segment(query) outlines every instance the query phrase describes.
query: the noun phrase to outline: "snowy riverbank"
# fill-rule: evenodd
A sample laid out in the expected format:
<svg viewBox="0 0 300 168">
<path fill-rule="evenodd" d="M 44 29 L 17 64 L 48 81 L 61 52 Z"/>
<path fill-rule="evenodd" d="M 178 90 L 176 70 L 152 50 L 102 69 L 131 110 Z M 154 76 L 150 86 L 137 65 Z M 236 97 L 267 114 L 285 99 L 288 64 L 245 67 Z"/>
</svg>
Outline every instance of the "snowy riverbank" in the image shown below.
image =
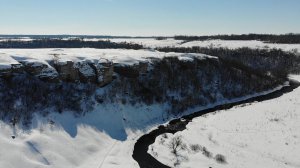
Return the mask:
<svg viewBox="0 0 300 168">
<path fill-rule="evenodd" d="M 205 115 L 195 119 L 187 125 L 187 129 L 174 135 L 168 134 L 157 137 L 155 143 L 149 147 L 149 153 L 159 161 L 170 166 L 174 166 L 176 158 L 170 151 L 170 143 L 174 137 L 180 137 L 186 149 L 179 151 L 180 167 L 244 167 L 244 168 L 251 167 L 271 167 L 275 168 L 290 167 L 298 167 L 300 164 L 298 160 L 299 154 L 299 148 L 300 127 L 299 122 L 300 118 L 299 103 L 300 89 L 298 88 L 292 92 L 284 95 L 278 98 L 266 101 L 241 105 L 232 109 L 219 111 Z M 214 157 L 218 154 L 224 155 L 226 163 L 220 164 Z M 300 81 L 300 76 L 293 76 L 294 79 Z"/>
</svg>

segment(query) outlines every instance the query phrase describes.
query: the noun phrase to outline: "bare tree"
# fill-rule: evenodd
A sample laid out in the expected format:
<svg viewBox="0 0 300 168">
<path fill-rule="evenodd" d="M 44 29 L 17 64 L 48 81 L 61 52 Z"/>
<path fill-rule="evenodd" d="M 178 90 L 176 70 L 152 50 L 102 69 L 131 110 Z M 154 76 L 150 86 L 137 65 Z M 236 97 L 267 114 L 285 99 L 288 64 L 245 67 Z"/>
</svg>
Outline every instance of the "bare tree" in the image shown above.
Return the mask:
<svg viewBox="0 0 300 168">
<path fill-rule="evenodd" d="M 181 136 L 177 136 L 173 138 L 172 138 L 171 142 L 168 145 L 169 149 L 171 149 L 171 153 L 175 155 L 176 156 L 178 156 L 178 152 L 182 150 L 185 150 L 186 148 L 186 144 L 183 143 L 182 138 Z"/>
</svg>

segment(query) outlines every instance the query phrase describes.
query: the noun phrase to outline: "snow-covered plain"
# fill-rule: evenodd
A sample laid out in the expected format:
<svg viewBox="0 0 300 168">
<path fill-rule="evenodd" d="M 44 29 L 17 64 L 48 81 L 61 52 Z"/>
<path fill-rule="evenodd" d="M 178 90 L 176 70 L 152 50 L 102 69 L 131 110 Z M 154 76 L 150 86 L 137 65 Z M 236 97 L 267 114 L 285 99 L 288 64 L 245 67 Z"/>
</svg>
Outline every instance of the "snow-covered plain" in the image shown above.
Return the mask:
<svg viewBox="0 0 300 168">
<path fill-rule="evenodd" d="M 276 99 L 248 104 L 241 105 L 232 109 L 219 111 L 196 118 L 192 122 L 187 125 L 187 129 L 174 135 L 170 134 L 164 135 L 157 137 L 155 143 L 149 147 L 149 153 L 163 163 L 173 167 L 176 160 L 176 158 L 170 151 L 169 145 L 173 137 L 181 137 L 183 142 L 187 147 L 185 150 L 180 150 L 179 155 L 180 165 L 177 167 L 212 167 L 251 168 L 255 167 L 260 168 L 272 167 L 273 168 L 291 168 L 300 167 L 299 156 L 300 158 L 300 103 L 299 99 L 300 95 L 300 88 L 297 89 Z M 213 158 L 218 154 L 225 156 L 226 163 L 219 163 Z M 202 151 L 203 147 L 212 154 L 210 158 L 204 155 Z M 191 145 L 201 147 L 197 150 L 191 150 Z M 300 81 L 300 76 L 293 76 L 294 79 Z"/>
<path fill-rule="evenodd" d="M 159 52 L 151 49 L 139 50 L 114 49 L 104 49 L 82 48 L 77 49 L 0 49 L 0 61 L 7 65 L 16 63 L 16 61 L 36 62 L 37 63 L 39 62 L 45 64 L 50 61 L 56 59 L 55 56 L 58 56 L 59 62 L 64 62 L 71 61 L 75 62 L 88 60 L 93 61 L 97 61 L 100 59 L 106 59 L 111 61 L 115 63 L 126 65 L 132 65 L 141 62 L 149 61 L 149 58 L 156 58 L 160 59 L 164 57 L 175 56 L 181 59 L 196 57 L 210 57 L 203 54 L 191 54 L 173 53 L 169 53 Z"/>
<path fill-rule="evenodd" d="M 99 41 L 108 40 L 112 42 L 119 43 L 125 42 L 143 45 L 143 46 L 148 48 L 171 47 L 192 47 L 196 46 L 201 47 L 207 47 L 220 48 L 220 47 L 232 49 L 247 47 L 254 49 L 271 49 L 275 48 L 277 49 L 281 49 L 284 51 L 289 51 L 296 52 L 300 53 L 300 44 L 286 44 L 266 43 L 262 42 L 264 41 L 252 40 L 214 40 L 194 41 L 186 42 L 183 40 L 176 40 L 173 38 L 167 38 L 162 40 L 158 40 L 154 38 L 84 38 L 83 41 Z M 31 41 L 34 39 L 28 38 L 20 38 L 18 39 L 8 39 L 12 41 Z M 0 38 L 0 42 L 8 40 L 5 38 Z M 68 40 L 73 39 L 75 38 L 64 38 L 61 40 Z"/>
<path fill-rule="evenodd" d="M 213 40 L 197 41 L 185 42 L 181 40 L 177 40 L 170 38 L 164 40 L 148 39 L 136 39 L 132 38 L 134 39 L 110 39 L 110 41 L 115 42 L 129 42 L 143 45 L 146 47 L 152 48 L 161 47 L 192 47 L 197 46 L 202 47 L 206 47 L 221 48 L 219 47 L 234 49 L 240 48 L 247 47 L 254 49 L 271 49 L 275 48 L 277 49 L 281 49 L 284 51 L 291 51 L 300 53 L 300 44 L 283 44 L 265 43 L 261 41 L 253 40 Z"/>
<path fill-rule="evenodd" d="M 253 40 L 207 40 L 205 41 L 193 41 L 181 44 L 180 47 L 194 47 L 192 46 L 207 47 L 219 48 L 221 47 L 225 48 L 234 49 L 245 47 L 248 47 L 254 49 L 271 49 L 275 48 L 277 49 L 281 49 L 284 51 L 288 51 L 297 50 L 297 52 L 300 52 L 300 44 L 279 44 L 269 43 L 265 43 L 261 41 Z"/>
<path fill-rule="evenodd" d="M 125 42 L 138 44 L 143 45 L 146 47 L 154 48 L 159 47 L 175 47 L 180 45 L 183 41 L 181 40 L 174 40 L 174 38 L 169 38 L 162 40 L 157 40 L 153 38 L 119 38 L 116 38 L 112 39 L 108 39 L 112 42 L 120 43 L 121 42 Z"/>
</svg>

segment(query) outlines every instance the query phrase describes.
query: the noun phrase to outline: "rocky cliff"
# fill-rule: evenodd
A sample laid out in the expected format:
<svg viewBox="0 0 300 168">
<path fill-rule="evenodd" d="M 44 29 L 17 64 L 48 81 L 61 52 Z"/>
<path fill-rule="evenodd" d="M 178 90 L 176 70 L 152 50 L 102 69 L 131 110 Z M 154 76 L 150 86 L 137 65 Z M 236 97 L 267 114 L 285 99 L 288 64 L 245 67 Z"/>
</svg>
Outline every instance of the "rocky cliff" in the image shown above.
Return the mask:
<svg viewBox="0 0 300 168">
<path fill-rule="evenodd" d="M 77 115 L 81 115 L 90 111 L 97 106 L 99 109 L 99 104 L 120 104 L 134 106 L 138 104 L 143 105 L 164 104 L 168 107 L 165 112 L 171 115 L 176 115 L 190 108 L 197 106 L 205 106 L 214 103 L 251 94 L 273 88 L 283 83 L 285 79 L 279 79 L 268 76 L 259 75 L 244 70 L 239 66 L 234 66 L 215 57 L 201 55 L 177 54 L 169 54 L 168 56 L 160 58 L 147 57 L 147 59 L 136 61 L 130 64 L 126 64 L 105 58 L 76 60 L 77 61 L 68 60 L 66 61 L 51 59 L 47 61 L 40 61 L 37 59 L 20 59 L 20 57 L 0 68 L 0 117 L 5 120 L 9 120 L 15 118 L 26 123 L 30 121 L 31 115 L 36 112 L 47 115 L 50 109 L 59 112 L 72 111 Z"/>
</svg>

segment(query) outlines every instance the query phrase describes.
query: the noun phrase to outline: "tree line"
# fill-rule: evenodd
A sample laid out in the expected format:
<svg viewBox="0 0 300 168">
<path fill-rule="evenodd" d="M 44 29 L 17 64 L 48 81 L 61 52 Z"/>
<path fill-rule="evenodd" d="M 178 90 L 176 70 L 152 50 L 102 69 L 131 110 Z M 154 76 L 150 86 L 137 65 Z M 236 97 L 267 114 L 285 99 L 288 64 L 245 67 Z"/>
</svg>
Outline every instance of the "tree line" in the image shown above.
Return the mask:
<svg viewBox="0 0 300 168">
<path fill-rule="evenodd" d="M 194 41 L 199 40 L 197 41 L 212 40 L 218 39 L 223 40 L 257 40 L 262 41 L 268 43 L 275 43 L 294 44 L 299 44 L 300 42 L 300 34 L 296 34 L 291 33 L 287 34 L 276 35 L 272 34 L 254 34 L 230 35 L 222 35 L 202 36 L 191 36 L 179 35 L 174 37 L 174 39 L 179 40 L 190 41 Z"/>
<path fill-rule="evenodd" d="M 237 49 L 220 48 L 202 47 L 192 47 L 188 48 L 182 47 L 183 48 L 167 47 L 157 48 L 158 51 L 167 52 L 192 53 L 200 53 L 218 57 L 222 60 L 236 67 L 242 68 L 243 70 L 255 72 L 258 75 L 268 75 L 268 76 L 272 75 L 276 77 L 282 78 L 286 78 L 288 74 L 293 73 L 300 73 L 300 57 L 296 53 L 290 52 L 285 52 L 280 49 L 251 49 L 246 47 Z"/>
<path fill-rule="evenodd" d="M 143 47 L 142 45 L 131 43 L 124 42 L 120 43 L 115 43 L 108 40 L 90 41 L 85 41 L 81 39 L 72 39 L 68 40 L 56 39 L 44 38 L 46 39 L 38 39 L 30 41 L 21 41 L 9 40 L 1 41 L 0 44 L 0 48 L 97 48 L 102 49 L 107 48 L 111 48 L 136 49 L 142 49 Z"/>
</svg>

